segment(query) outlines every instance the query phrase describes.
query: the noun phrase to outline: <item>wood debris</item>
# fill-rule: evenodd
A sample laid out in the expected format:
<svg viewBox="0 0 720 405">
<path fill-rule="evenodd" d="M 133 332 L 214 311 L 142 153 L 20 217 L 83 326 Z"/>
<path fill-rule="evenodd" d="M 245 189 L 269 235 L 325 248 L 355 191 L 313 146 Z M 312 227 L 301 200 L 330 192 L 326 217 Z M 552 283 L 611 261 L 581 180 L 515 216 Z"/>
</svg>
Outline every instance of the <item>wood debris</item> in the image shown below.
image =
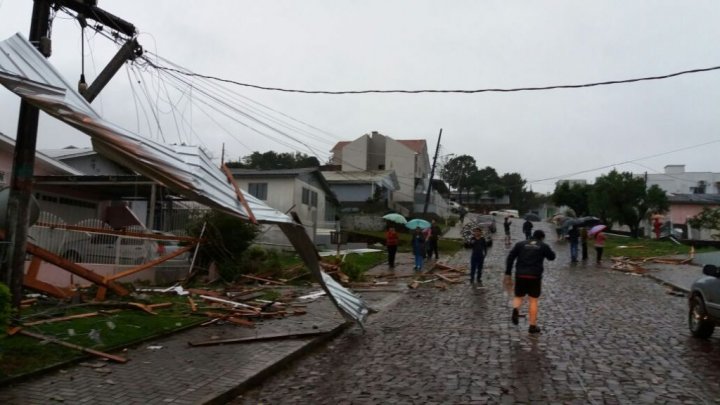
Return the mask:
<svg viewBox="0 0 720 405">
<path fill-rule="evenodd" d="M 120 363 L 125 363 L 129 360 L 123 357 L 99 351 L 89 348 L 77 345 L 60 340 L 53 337 L 27 331 L 23 329 L 17 329 L 15 333 L 26 336 L 56 344 L 66 347 L 78 350 L 100 357 Z"/>
<path fill-rule="evenodd" d="M 326 331 L 312 331 L 308 332 L 302 332 L 287 334 L 279 334 L 265 335 L 250 337 L 227 339 L 221 339 L 196 342 L 188 342 L 188 345 L 193 347 L 228 344 L 245 343 L 263 341 L 276 340 L 280 339 L 303 338 L 326 334 Z"/>
</svg>

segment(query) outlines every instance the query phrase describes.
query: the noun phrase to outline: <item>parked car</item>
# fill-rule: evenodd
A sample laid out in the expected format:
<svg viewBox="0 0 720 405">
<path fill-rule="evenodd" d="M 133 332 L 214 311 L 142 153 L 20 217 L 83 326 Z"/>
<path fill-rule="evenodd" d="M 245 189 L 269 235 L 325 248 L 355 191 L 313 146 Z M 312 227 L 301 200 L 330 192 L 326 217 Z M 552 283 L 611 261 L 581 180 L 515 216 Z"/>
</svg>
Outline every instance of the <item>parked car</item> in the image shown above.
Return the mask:
<svg viewBox="0 0 720 405">
<path fill-rule="evenodd" d="M 518 218 L 519 216 L 519 212 L 518 210 L 510 209 L 502 209 L 500 210 L 490 211 L 490 215 L 496 216 L 500 216 L 514 218 Z"/>
<path fill-rule="evenodd" d="M 65 243 L 61 249 L 63 257 L 74 262 L 79 263 L 122 264 L 141 264 L 157 257 L 158 248 L 158 244 L 151 240 L 135 238 L 120 237 L 116 235 L 100 234 L 88 234 L 88 237 Z"/>
<path fill-rule="evenodd" d="M 158 247 L 157 250 L 158 256 L 163 256 L 175 252 L 183 247 L 180 243 L 180 241 L 174 240 L 157 240 Z M 190 259 L 190 252 L 185 252 L 169 260 L 176 261 L 181 261 L 188 262 Z M 167 232 L 157 231 L 152 232 L 157 235 L 176 236 L 172 234 Z"/>
<path fill-rule="evenodd" d="M 692 335 L 698 338 L 707 338 L 711 336 L 714 330 L 715 326 L 720 325 L 720 270 L 717 266 L 711 265 L 705 265 L 703 269 L 704 276 L 698 279 L 692 284 L 689 298 L 689 304 L 688 325 Z"/>
</svg>

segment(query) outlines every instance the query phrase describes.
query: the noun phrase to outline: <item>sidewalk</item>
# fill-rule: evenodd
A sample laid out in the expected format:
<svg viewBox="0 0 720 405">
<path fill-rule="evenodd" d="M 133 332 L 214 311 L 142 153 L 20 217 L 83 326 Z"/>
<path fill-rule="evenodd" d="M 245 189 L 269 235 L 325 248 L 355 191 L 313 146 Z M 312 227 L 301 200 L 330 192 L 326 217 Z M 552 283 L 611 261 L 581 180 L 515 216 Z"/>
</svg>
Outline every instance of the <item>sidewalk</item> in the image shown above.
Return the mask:
<svg viewBox="0 0 720 405">
<path fill-rule="evenodd" d="M 662 283 L 684 292 L 689 293 L 692 283 L 699 278 L 703 276 L 702 269 L 703 265 L 708 264 L 720 264 L 720 252 L 711 252 L 707 253 L 697 254 L 694 259 L 692 264 L 677 265 L 672 264 L 649 263 L 642 266 L 650 271 L 645 275 Z"/>
<path fill-rule="evenodd" d="M 0 404 L 37 404 L 60 403 L 84 404 L 109 403 L 136 404 L 218 404 L 225 403 L 247 388 L 256 384 L 292 361 L 331 339 L 353 324 L 345 321 L 326 296 L 308 303 L 306 315 L 262 321 L 253 330 L 231 325 L 213 325 L 195 328 L 129 348 L 121 354 L 131 360 L 125 364 L 108 363 L 92 358 L 33 379 L 0 387 Z M 325 334 L 314 337 L 198 347 L 189 347 L 188 342 L 249 337 L 272 334 L 291 334 L 325 331 Z M 378 291 L 359 293 L 371 307 L 381 311 L 398 301 L 404 295 L 399 292 Z"/>
</svg>

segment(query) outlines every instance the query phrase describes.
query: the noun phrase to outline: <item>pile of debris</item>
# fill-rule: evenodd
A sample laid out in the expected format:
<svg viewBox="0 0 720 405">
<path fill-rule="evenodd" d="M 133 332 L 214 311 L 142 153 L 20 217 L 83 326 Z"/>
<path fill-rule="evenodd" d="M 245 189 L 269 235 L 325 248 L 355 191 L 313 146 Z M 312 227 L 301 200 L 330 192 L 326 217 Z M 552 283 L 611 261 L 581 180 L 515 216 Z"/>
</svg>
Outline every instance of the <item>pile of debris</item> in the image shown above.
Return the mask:
<svg viewBox="0 0 720 405">
<path fill-rule="evenodd" d="M 638 259 L 634 259 L 623 256 L 618 257 L 612 257 L 611 259 L 613 263 L 611 266 L 612 269 L 635 274 L 645 274 L 649 271 L 643 267 L 643 264 L 648 263 L 675 264 L 685 264 L 689 263 L 693 260 L 692 258 L 680 259 L 676 259 L 664 257 L 653 257 Z"/>
</svg>

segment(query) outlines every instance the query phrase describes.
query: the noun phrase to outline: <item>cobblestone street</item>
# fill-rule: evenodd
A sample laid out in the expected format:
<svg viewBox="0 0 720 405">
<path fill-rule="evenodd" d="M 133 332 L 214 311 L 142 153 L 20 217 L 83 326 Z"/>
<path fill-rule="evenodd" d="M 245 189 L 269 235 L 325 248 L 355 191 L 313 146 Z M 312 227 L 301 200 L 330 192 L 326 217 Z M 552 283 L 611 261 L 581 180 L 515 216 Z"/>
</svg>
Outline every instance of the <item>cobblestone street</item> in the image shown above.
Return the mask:
<svg viewBox="0 0 720 405">
<path fill-rule="evenodd" d="M 557 260 L 546 265 L 539 315 L 540 336 L 529 336 L 526 318 L 521 318 L 519 327 L 510 323 L 510 298 L 501 287 L 507 249 L 502 243 L 500 233 L 495 235 L 495 246 L 490 250 L 483 277 L 486 288 L 474 292 L 468 284 L 455 285 L 445 291 L 428 287 L 408 291 L 406 297 L 390 309 L 370 318 L 365 334 L 355 326 L 325 347 L 310 354 L 237 399 L 232 403 L 329 403 L 570 403 L 619 404 L 652 403 L 720 403 L 720 340 L 717 333 L 708 342 L 691 338 L 686 326 L 687 306 L 685 298 L 668 295 L 663 287 L 650 279 L 583 264 L 571 267 L 567 244 L 557 244 L 547 228 L 549 245 L 559 254 Z M 468 262 L 468 251 L 462 251 L 453 258 L 453 262 Z M 520 219 L 513 226 L 514 240 L 520 235 Z M 543 229 L 547 224 L 535 224 Z"/>
</svg>

